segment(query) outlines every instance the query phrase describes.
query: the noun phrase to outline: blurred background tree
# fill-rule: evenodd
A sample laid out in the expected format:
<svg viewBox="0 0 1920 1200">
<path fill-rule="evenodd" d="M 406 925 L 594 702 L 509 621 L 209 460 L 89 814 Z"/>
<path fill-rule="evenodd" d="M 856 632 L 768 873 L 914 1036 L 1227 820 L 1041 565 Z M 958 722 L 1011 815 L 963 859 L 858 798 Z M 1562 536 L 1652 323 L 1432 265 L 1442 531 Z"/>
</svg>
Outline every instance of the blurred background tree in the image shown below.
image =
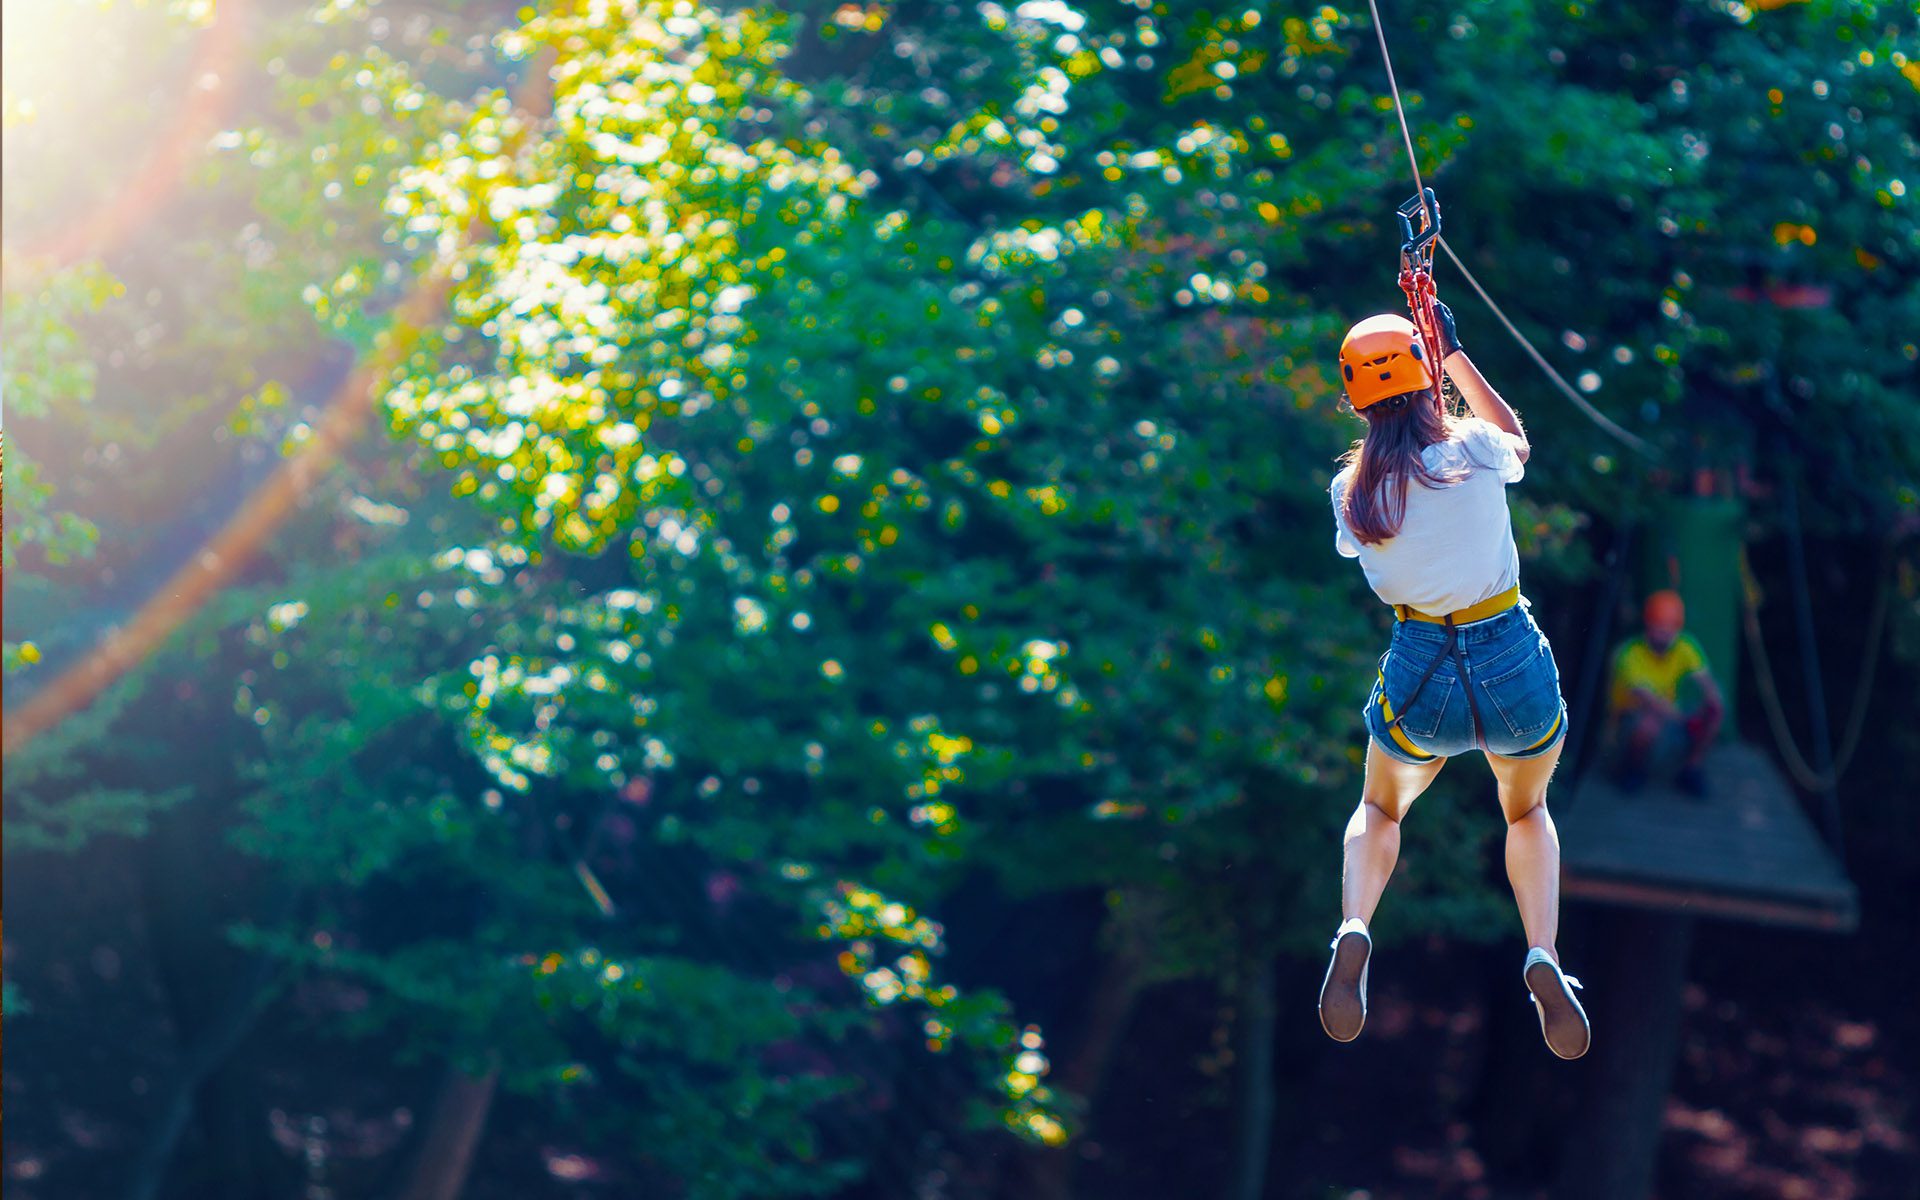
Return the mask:
<svg viewBox="0 0 1920 1200">
<path fill-rule="evenodd" d="M 629 1 L 525 11 L 346 4 L 114 10 L 126 108 L 44 100 L 7 140 L 7 399 L 60 504 L 33 494 L 8 514 L 9 636 L 57 672 L 127 613 L 326 416 L 323 408 L 434 271 L 453 281 L 447 306 L 379 390 L 394 440 L 357 447 L 240 582 L 99 705 L 8 758 L 9 966 L 28 1002 L 7 1072 L 16 1100 L 62 1095 L 61 1020 L 179 1047 L 138 1059 L 122 1155 L 41 1165 L 46 1187 L 251 1197 L 304 1182 L 348 1195 L 520 1194 L 504 1163 L 540 1161 L 545 1179 L 703 1196 L 1071 1194 L 1207 1186 L 1245 1197 L 1310 1179 L 1311 1005 L 1362 744 L 1355 716 L 1388 618 L 1328 547 L 1327 482 L 1348 437 L 1324 363 L 1346 323 L 1397 304 L 1390 209 L 1411 187 L 1366 15 L 1322 6 L 815 4 L 733 10 Z M 1916 35 L 1910 15 L 1864 4 L 1561 7 L 1490 1 L 1447 13 L 1386 8 L 1422 162 L 1465 261 L 1593 402 L 1659 446 L 1657 462 L 1623 453 L 1545 389 L 1445 266 L 1440 277 L 1477 359 L 1524 412 L 1542 453 L 1515 506 L 1530 587 L 1570 677 L 1609 544 L 1700 474 L 1805 463 L 1810 523 L 1844 552 L 1912 519 L 1914 334 Z M 1516 925 L 1482 852 L 1496 829 L 1484 783 L 1458 769 L 1413 824 L 1382 934 L 1510 942 Z M 74 193 L 115 195 L 153 120 L 131 97 L 201 84 L 219 103 L 160 108 L 195 133 L 138 215 L 75 242 Z M 1182 1108 L 1228 1122 L 1175 1162 L 1102 1136 L 1140 1120 L 1124 1073 L 1141 1056 L 1174 1072 Z M 60 905 L 145 912 L 145 929 L 100 936 L 163 989 L 139 1001 L 50 918 Z M 1892 792 L 1849 810 L 1855 837 L 1896 824 Z M 1910 658 L 1916 614 L 1909 570 L 1895 624 Z M 31 29 L 46 71 L 73 27 Z M 88 564 L 57 562 L 92 522 L 102 532 Z M 1916 856 L 1911 834 L 1881 842 L 1889 870 Z"/>
</svg>

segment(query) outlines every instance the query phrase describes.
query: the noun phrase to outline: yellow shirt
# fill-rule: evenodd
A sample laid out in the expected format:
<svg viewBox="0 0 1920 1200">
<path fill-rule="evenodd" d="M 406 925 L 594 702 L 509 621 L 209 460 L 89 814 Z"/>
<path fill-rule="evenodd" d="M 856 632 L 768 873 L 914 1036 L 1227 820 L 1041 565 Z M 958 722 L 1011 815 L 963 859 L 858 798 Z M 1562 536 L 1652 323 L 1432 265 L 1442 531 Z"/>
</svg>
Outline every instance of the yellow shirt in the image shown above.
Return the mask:
<svg viewBox="0 0 1920 1200">
<path fill-rule="evenodd" d="M 1633 690 L 1644 688 L 1671 703 L 1678 703 L 1680 682 L 1696 672 L 1706 670 L 1707 665 L 1699 644 L 1689 634 L 1681 633 L 1665 653 L 1655 651 L 1643 636 L 1633 637 L 1616 652 L 1613 666 L 1612 706 L 1617 712 L 1630 706 Z"/>
</svg>

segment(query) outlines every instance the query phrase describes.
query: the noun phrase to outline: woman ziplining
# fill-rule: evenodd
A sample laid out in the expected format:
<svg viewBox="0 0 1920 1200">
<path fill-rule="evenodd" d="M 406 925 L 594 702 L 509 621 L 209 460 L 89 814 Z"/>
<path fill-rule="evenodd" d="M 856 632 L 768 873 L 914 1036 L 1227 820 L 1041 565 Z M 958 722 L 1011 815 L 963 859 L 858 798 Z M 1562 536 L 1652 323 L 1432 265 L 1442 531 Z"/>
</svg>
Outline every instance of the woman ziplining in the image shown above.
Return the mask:
<svg viewBox="0 0 1920 1200">
<path fill-rule="evenodd" d="M 1401 819 L 1451 756 L 1479 749 L 1492 769 L 1507 822 L 1506 865 L 1530 948 L 1522 972 L 1549 1048 L 1562 1059 L 1579 1058 L 1590 1045 L 1590 1027 L 1557 954 L 1559 846 L 1545 801 L 1548 782 L 1565 742 L 1567 716 L 1552 652 L 1519 590 L 1519 565 L 1504 488 L 1521 480 L 1531 448 L 1517 416 L 1461 350 L 1452 314 L 1429 287 L 1407 292 L 1437 346 L 1430 350 L 1416 322 L 1391 313 L 1370 317 L 1351 328 L 1339 351 L 1346 403 L 1369 428 L 1347 453 L 1331 487 L 1338 553 L 1359 559 L 1369 584 L 1398 618 L 1364 714 L 1369 737 L 1362 797 L 1344 836 L 1343 913 L 1318 1004 L 1323 1029 L 1337 1041 L 1352 1041 L 1364 1027 L 1371 946 L 1369 924 L 1398 858 Z M 1473 416 L 1453 416 L 1443 407 L 1441 379 L 1450 374 Z M 1429 208 L 1425 242 L 1437 235 L 1437 206 Z M 1410 236 L 1407 248 L 1416 264 L 1420 256 Z"/>
<path fill-rule="evenodd" d="M 1437 244 L 1533 361 L 1590 420 L 1625 445 L 1651 457 L 1652 448 L 1587 404 L 1513 324 L 1440 235 L 1440 207 L 1423 182 L 1377 3 L 1368 1 L 1415 187 L 1415 196 L 1397 209 L 1404 235 L 1399 279 L 1412 317 L 1372 316 L 1352 327 L 1339 349 L 1346 403 L 1369 427 L 1331 484 L 1338 553 L 1359 559 L 1369 583 L 1398 618 L 1364 713 L 1369 736 L 1362 798 L 1343 835 L 1342 915 L 1318 1004 L 1322 1026 L 1335 1041 L 1352 1041 L 1364 1027 L 1371 948 L 1369 925 L 1398 857 L 1401 821 L 1450 756 L 1478 748 L 1490 764 L 1507 824 L 1505 861 L 1529 947 L 1522 973 L 1549 1049 L 1564 1060 L 1584 1056 L 1591 1042 L 1590 1023 L 1557 956 L 1559 843 L 1545 800 L 1547 785 L 1565 743 L 1567 713 L 1550 644 L 1532 619 L 1521 591 L 1505 487 L 1522 479 L 1531 448 L 1517 416 L 1461 350 L 1452 312 L 1437 299 L 1431 267 Z M 1442 397 L 1449 372 L 1471 415 L 1449 412 Z"/>
</svg>

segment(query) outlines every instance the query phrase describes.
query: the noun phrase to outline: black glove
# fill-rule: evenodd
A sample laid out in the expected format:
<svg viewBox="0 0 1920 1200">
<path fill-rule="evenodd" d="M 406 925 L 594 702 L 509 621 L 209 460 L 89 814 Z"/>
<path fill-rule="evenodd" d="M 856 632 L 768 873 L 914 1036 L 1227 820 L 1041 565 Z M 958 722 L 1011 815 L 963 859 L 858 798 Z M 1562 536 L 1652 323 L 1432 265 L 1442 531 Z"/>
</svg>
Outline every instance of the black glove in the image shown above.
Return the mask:
<svg viewBox="0 0 1920 1200">
<path fill-rule="evenodd" d="M 1449 307 L 1443 302 L 1434 300 L 1433 308 L 1438 335 L 1440 355 L 1443 361 L 1453 353 L 1462 350 L 1453 315 Z"/>
</svg>

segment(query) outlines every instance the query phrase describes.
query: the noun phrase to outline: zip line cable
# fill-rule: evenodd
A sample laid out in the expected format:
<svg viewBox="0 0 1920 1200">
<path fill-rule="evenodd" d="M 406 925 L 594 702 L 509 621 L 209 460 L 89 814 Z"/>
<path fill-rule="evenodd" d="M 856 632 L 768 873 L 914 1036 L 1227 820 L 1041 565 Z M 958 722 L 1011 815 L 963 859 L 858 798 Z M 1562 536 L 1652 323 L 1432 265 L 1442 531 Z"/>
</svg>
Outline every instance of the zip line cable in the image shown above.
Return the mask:
<svg viewBox="0 0 1920 1200">
<path fill-rule="evenodd" d="M 1610 419 L 1576 391 L 1505 314 L 1443 237 L 1437 238 L 1448 257 L 1473 289 L 1530 357 L 1567 398 L 1587 417 L 1624 444 L 1650 458 L 1659 457 L 1653 448 L 1642 439 L 1626 430 Z"/>
<path fill-rule="evenodd" d="M 1394 104 L 1399 120 L 1416 186 L 1415 195 L 1424 201 L 1425 191 L 1418 168 L 1414 147 L 1401 99 L 1384 31 L 1384 23 L 1380 15 L 1376 0 L 1369 0 L 1374 24 L 1383 59 Z"/>
<path fill-rule="evenodd" d="M 1658 454 L 1647 442 L 1623 428 L 1602 413 L 1571 386 L 1508 317 L 1473 275 L 1443 236 L 1436 236 L 1436 240 L 1473 289 L 1535 363 L 1579 410 L 1602 429 L 1642 455 L 1658 459 Z M 1415 197 L 1424 198 L 1426 193 L 1418 167 L 1414 146 L 1392 63 L 1377 0 L 1368 1 L 1389 84 L 1393 103 L 1408 154 L 1409 164 L 1416 186 Z"/>
</svg>

